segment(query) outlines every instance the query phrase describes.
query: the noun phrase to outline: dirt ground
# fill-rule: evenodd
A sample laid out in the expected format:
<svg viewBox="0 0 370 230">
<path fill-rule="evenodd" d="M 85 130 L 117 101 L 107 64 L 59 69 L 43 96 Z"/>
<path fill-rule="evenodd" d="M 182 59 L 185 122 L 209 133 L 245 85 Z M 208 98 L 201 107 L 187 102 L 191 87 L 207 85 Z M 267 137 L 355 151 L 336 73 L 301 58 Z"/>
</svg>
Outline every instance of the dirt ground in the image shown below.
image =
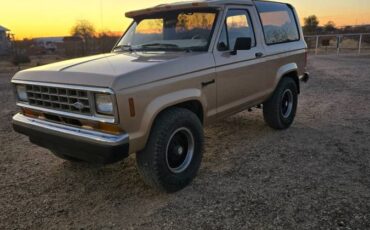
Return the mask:
<svg viewBox="0 0 370 230">
<path fill-rule="evenodd" d="M 320 56 L 309 59 L 312 77 L 308 84 L 302 86 L 298 112 L 294 125 L 288 131 L 274 131 L 265 125 L 261 111 L 244 112 L 223 120 L 206 129 L 206 147 L 204 160 L 198 176 L 190 186 L 175 194 L 161 194 L 143 184 L 135 167 L 135 157 L 131 156 L 123 162 L 103 167 L 65 162 L 49 154 L 46 150 L 30 144 L 27 138 L 12 131 L 10 121 L 16 109 L 9 81 L 12 74 L 0 74 L 0 229 L 370 229 L 370 56 L 353 57 Z"/>
</svg>

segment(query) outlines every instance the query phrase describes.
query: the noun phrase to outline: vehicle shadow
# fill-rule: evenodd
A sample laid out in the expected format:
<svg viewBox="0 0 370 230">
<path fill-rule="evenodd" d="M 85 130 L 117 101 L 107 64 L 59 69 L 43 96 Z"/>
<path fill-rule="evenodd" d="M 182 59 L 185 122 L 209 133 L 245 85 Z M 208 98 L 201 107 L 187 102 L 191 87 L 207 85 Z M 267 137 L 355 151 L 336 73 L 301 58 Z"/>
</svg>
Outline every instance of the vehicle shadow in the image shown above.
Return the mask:
<svg viewBox="0 0 370 230">
<path fill-rule="evenodd" d="M 200 175 L 206 175 L 210 172 L 225 170 L 233 164 L 233 160 L 237 160 L 231 153 L 237 153 L 243 149 L 253 145 L 257 142 L 263 140 L 264 136 L 272 135 L 276 132 L 265 125 L 261 117 L 259 112 L 250 113 L 244 112 L 234 116 L 224 119 L 205 129 L 205 149 L 202 166 L 200 170 Z M 133 194 L 140 196 L 152 195 L 160 193 L 145 185 L 140 176 L 137 170 L 135 156 L 134 154 L 123 161 L 109 165 L 102 165 L 77 162 L 78 163 L 65 161 L 57 165 L 53 176 L 66 179 L 71 182 L 72 187 L 74 182 L 88 191 L 92 190 L 104 193 L 113 189 L 117 189 L 126 195 Z M 58 162 L 63 160 L 56 159 Z"/>
</svg>

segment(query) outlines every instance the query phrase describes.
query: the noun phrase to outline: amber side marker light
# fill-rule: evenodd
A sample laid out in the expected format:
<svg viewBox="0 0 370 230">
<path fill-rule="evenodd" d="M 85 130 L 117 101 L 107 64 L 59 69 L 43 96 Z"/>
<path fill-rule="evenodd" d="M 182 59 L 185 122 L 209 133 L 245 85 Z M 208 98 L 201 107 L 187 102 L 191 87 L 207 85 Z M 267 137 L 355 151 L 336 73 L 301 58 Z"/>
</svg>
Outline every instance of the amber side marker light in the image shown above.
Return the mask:
<svg viewBox="0 0 370 230">
<path fill-rule="evenodd" d="M 134 100 L 133 98 L 129 98 L 128 102 L 129 102 L 130 115 L 131 117 L 135 117 L 136 114 L 135 109 Z"/>
</svg>

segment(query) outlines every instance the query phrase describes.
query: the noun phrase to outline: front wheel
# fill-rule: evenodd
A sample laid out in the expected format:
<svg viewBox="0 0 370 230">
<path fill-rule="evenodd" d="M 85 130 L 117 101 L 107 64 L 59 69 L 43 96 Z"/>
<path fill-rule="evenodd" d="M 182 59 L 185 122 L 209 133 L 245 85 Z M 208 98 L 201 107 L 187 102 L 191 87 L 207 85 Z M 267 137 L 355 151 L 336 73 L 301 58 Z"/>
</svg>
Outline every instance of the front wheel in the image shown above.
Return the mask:
<svg viewBox="0 0 370 230">
<path fill-rule="evenodd" d="M 154 123 L 146 148 L 142 151 L 136 154 L 137 165 L 139 172 L 147 184 L 162 191 L 169 192 L 175 192 L 183 188 L 189 184 L 197 174 L 202 160 L 203 138 L 203 129 L 200 121 L 196 115 L 187 109 L 179 108 L 173 108 L 161 113 Z"/>
<path fill-rule="evenodd" d="M 295 117 L 296 113 L 298 98 L 298 90 L 296 82 L 290 78 L 283 78 L 276 89 L 271 98 L 266 101 L 263 106 L 263 113 L 265 122 L 272 128 L 280 130 L 289 128 L 293 122 Z"/>
</svg>

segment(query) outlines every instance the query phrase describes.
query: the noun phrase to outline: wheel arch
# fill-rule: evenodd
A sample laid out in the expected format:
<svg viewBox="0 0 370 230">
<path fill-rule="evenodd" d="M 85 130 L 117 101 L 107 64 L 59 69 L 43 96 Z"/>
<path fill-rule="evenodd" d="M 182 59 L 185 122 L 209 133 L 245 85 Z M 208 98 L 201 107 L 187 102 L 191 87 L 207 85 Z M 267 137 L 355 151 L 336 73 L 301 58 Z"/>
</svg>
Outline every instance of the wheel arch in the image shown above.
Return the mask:
<svg viewBox="0 0 370 230">
<path fill-rule="evenodd" d="M 276 76 L 276 81 L 274 87 L 275 89 L 283 78 L 292 78 L 295 82 L 297 86 L 298 92 L 299 95 L 300 91 L 300 84 L 298 72 L 298 67 L 296 63 L 290 63 L 282 66 L 278 69 Z"/>
<path fill-rule="evenodd" d="M 195 114 L 203 124 L 205 118 L 204 114 L 205 114 L 207 104 L 205 98 L 203 97 L 200 89 L 188 89 L 164 95 L 154 99 L 151 103 L 149 103 L 145 110 L 145 114 L 142 119 L 140 127 L 140 130 L 134 133 L 130 136 L 130 152 L 138 151 L 144 148 L 149 137 L 152 127 L 158 116 L 169 109 L 174 108 L 184 108 L 189 110 Z"/>
</svg>

